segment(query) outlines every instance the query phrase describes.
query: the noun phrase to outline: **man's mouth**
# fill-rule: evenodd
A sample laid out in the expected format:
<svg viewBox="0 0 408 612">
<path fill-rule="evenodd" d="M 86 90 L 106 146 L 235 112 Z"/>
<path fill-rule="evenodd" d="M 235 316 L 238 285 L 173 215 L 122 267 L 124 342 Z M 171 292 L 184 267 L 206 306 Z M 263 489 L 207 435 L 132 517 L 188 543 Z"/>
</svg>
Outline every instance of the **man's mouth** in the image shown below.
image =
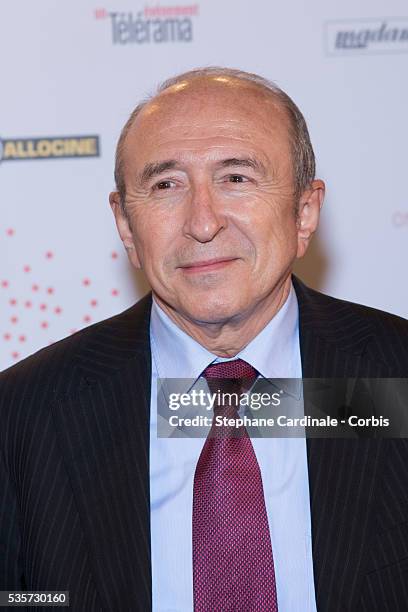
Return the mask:
<svg viewBox="0 0 408 612">
<path fill-rule="evenodd" d="M 230 257 L 226 258 L 214 258 L 212 259 L 195 261 L 190 263 L 179 266 L 184 272 L 189 274 L 200 273 L 208 272 L 217 270 L 227 266 L 238 259 L 237 257 Z"/>
</svg>

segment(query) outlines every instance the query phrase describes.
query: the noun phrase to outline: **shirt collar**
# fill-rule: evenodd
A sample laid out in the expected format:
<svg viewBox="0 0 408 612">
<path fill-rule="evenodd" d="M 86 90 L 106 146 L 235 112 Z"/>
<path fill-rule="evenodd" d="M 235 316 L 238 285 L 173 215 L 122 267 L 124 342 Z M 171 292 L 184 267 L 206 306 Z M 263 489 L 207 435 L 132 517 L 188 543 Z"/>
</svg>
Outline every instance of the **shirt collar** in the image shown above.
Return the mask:
<svg viewBox="0 0 408 612">
<path fill-rule="evenodd" d="M 153 358 L 154 358 L 160 378 L 187 378 L 194 379 L 198 378 L 201 373 L 216 357 L 204 347 L 177 326 L 161 308 L 153 297 L 151 316 L 150 331 Z"/>
</svg>

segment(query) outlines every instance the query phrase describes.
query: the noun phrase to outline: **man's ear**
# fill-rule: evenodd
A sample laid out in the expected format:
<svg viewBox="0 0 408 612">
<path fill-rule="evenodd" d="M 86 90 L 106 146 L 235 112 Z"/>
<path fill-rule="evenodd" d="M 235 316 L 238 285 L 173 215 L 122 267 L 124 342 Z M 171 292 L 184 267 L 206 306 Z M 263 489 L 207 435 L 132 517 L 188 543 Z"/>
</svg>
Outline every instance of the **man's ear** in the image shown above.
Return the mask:
<svg viewBox="0 0 408 612">
<path fill-rule="evenodd" d="M 318 226 L 320 215 L 320 210 L 323 204 L 325 189 L 325 183 L 321 180 L 316 178 L 311 184 L 303 193 L 300 198 L 298 206 L 297 224 L 298 228 L 298 239 L 297 258 L 303 257 L 309 245 L 312 236 Z"/>
<path fill-rule="evenodd" d="M 117 229 L 130 261 L 135 268 L 140 269 L 141 265 L 135 246 L 133 236 L 128 217 L 123 210 L 120 200 L 119 192 L 110 192 L 109 199 L 110 205 L 115 218 Z"/>
</svg>

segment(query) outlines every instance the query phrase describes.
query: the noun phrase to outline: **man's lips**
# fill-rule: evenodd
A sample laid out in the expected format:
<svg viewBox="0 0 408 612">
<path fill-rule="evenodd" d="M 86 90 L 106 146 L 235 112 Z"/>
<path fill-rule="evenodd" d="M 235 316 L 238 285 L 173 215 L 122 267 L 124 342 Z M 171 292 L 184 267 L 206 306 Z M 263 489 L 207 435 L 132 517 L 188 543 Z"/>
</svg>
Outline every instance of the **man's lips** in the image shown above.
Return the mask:
<svg viewBox="0 0 408 612">
<path fill-rule="evenodd" d="M 232 262 L 237 260 L 237 257 L 230 257 L 226 258 L 215 258 L 207 260 L 203 260 L 190 263 L 179 266 L 184 272 L 189 273 L 206 272 L 216 270 L 228 265 Z"/>
</svg>

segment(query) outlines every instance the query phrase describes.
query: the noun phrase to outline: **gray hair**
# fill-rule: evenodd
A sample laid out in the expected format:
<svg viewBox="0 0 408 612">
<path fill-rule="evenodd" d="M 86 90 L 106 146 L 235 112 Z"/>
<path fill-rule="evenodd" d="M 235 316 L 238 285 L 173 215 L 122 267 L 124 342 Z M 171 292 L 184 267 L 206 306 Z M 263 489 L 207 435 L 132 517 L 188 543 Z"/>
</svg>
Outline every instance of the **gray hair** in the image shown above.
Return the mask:
<svg viewBox="0 0 408 612">
<path fill-rule="evenodd" d="M 300 110 L 290 97 L 274 83 L 256 74 L 234 69 L 219 67 L 206 67 L 185 72 L 169 79 L 160 84 L 155 93 L 138 104 L 131 114 L 122 130 L 117 144 L 114 175 L 122 209 L 126 216 L 125 202 L 126 192 L 124 177 L 124 144 L 127 136 L 136 118 L 145 106 L 158 95 L 167 89 L 186 81 L 190 81 L 197 78 L 214 77 L 229 77 L 257 85 L 268 95 L 272 96 L 286 113 L 289 120 L 289 133 L 292 152 L 294 172 L 294 183 L 295 197 L 298 198 L 303 191 L 310 186 L 315 177 L 315 157 L 306 122 Z"/>
</svg>

